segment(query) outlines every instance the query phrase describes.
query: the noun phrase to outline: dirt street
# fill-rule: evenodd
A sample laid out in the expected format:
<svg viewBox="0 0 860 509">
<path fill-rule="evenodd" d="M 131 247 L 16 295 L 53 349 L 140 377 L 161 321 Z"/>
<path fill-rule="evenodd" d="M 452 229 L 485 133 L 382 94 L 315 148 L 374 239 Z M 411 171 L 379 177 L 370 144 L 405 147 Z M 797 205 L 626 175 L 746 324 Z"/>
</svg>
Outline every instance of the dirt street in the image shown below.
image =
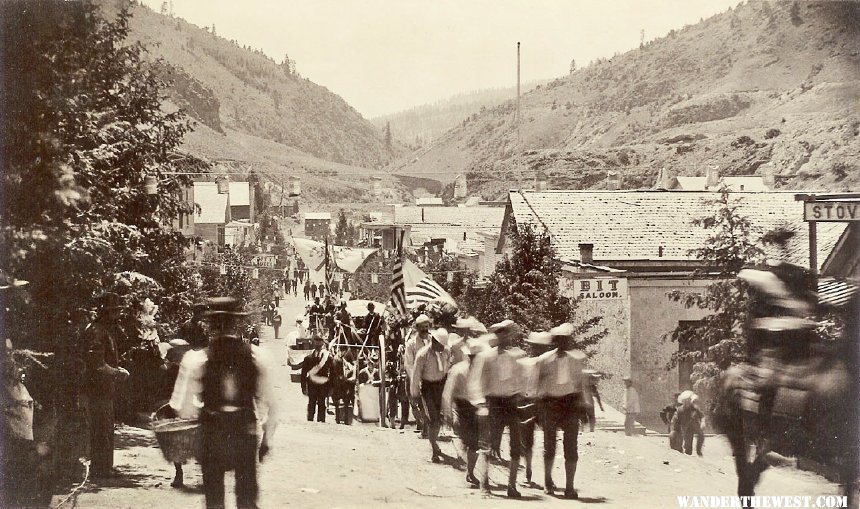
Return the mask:
<svg viewBox="0 0 860 509">
<path fill-rule="evenodd" d="M 274 339 L 271 327 L 263 327 L 263 345 L 276 361 L 276 388 L 283 410 L 272 453 L 260 467 L 261 507 L 341 508 L 354 507 L 509 507 L 569 507 L 591 502 L 605 508 L 677 508 L 677 495 L 730 495 L 735 493 L 735 478 L 727 443 L 721 438 L 710 438 L 705 445 L 705 458 L 687 456 L 668 450 L 665 438 L 631 437 L 604 431 L 580 434 L 580 459 L 577 477 L 580 501 L 569 501 L 546 496 L 540 489 L 522 487 L 523 500 L 516 502 L 503 497 L 507 471 L 502 465 L 492 465 L 490 474 L 496 496 L 486 500 L 464 482 L 464 472 L 449 465 L 430 464 L 429 445 L 409 429 L 402 431 L 357 423 L 350 427 L 335 424 L 332 415 L 327 423 L 308 423 L 305 419 L 305 400 L 297 384 L 291 383 L 285 361 L 285 339 Z M 174 468 L 163 459 L 151 431 L 123 426 L 118 433 L 116 464 L 125 476 L 115 481 L 90 485 L 76 500 L 76 507 L 176 507 L 203 507 L 202 478 L 198 464 L 186 465 L 186 489 L 179 490 L 169 487 Z M 813 474 L 783 468 L 765 472 L 758 495 L 803 495 L 838 494 L 838 487 Z M 285 330 L 281 331 L 282 338 L 289 334 L 294 317 L 304 308 L 304 302 L 291 297 L 282 302 Z M 536 444 L 534 480 L 543 482 L 542 448 Z M 564 484 L 563 459 L 557 459 L 554 474 L 555 484 Z M 445 454 L 456 458 L 455 442 L 449 438 L 441 444 Z M 234 502 L 228 474 L 228 505 Z M 539 432 L 535 444 L 542 443 Z"/>
</svg>

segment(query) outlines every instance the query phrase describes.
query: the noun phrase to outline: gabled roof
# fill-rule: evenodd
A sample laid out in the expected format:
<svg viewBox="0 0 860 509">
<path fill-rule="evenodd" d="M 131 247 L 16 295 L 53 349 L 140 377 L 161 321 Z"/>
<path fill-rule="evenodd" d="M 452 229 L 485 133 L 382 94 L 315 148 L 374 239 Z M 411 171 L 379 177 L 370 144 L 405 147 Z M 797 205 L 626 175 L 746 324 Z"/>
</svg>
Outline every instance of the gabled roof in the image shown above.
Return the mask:
<svg viewBox="0 0 860 509">
<path fill-rule="evenodd" d="M 718 192 L 614 191 L 510 191 L 509 196 L 509 209 L 516 221 L 546 227 L 550 232 L 560 260 L 570 262 L 580 260 L 579 243 L 593 243 L 593 259 L 600 264 L 621 261 L 696 261 L 690 251 L 703 245 L 712 232 L 691 224 L 692 220 L 707 215 L 710 210 L 704 201 L 719 198 Z M 773 253 L 800 265 L 808 265 L 808 229 L 803 220 L 803 202 L 796 201 L 793 192 L 731 192 L 731 199 L 736 202 L 740 213 L 750 219 L 759 235 L 778 227 L 787 227 L 795 232 L 785 253 Z M 845 228 L 845 223 L 818 223 L 818 262 L 823 262 Z"/>
<path fill-rule="evenodd" d="M 308 212 L 304 214 L 304 220 L 331 220 L 331 214 L 328 212 Z"/>
<path fill-rule="evenodd" d="M 194 201 L 200 208 L 199 213 L 195 214 L 195 223 L 202 224 L 226 224 L 227 216 L 228 194 L 218 194 L 216 182 L 194 182 Z"/>
<path fill-rule="evenodd" d="M 229 184 L 229 198 L 230 206 L 250 206 L 250 186 L 249 182 L 231 182 Z"/>
<path fill-rule="evenodd" d="M 419 244 L 430 238 L 445 238 L 448 246 L 452 248 L 465 240 L 477 243 L 483 241 L 482 233 L 498 232 L 504 219 L 505 208 L 476 206 L 474 207 L 394 207 L 394 223 L 403 225 L 407 224 L 411 226 L 410 233 L 410 239 L 413 244 Z"/>
</svg>

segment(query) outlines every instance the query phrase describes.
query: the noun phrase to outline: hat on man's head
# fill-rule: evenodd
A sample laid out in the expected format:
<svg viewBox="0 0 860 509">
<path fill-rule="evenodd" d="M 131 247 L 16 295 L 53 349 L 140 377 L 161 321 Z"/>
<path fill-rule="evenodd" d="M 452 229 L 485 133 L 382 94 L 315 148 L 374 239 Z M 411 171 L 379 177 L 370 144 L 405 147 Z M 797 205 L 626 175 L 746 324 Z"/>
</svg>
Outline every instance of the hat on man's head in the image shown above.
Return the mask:
<svg viewBox="0 0 860 509">
<path fill-rule="evenodd" d="M 459 329 L 464 329 L 480 333 L 486 333 L 487 329 L 484 325 L 473 316 L 471 316 L 464 318 L 458 318 L 453 327 Z"/>
<path fill-rule="evenodd" d="M 527 336 L 526 341 L 529 343 L 536 345 L 542 345 L 547 346 L 552 344 L 552 334 L 544 331 L 538 332 L 532 332 Z"/>
<path fill-rule="evenodd" d="M 417 317 L 415 321 L 415 325 L 425 324 L 429 325 L 431 322 L 430 318 L 425 314 L 422 314 Z"/>
<path fill-rule="evenodd" d="M 482 337 L 466 339 L 466 350 L 469 355 L 476 355 L 485 350 L 489 348 L 489 345 L 482 335 Z"/>
<path fill-rule="evenodd" d="M 446 329 L 442 328 L 432 329 L 431 333 L 432 337 L 438 342 L 444 346 L 447 346 L 449 339 L 449 335 Z"/>
<path fill-rule="evenodd" d="M 220 316 L 248 316 L 250 313 L 243 310 L 242 302 L 238 299 L 233 297 L 213 297 L 206 300 L 207 308 L 203 315 L 209 317 Z"/>
<path fill-rule="evenodd" d="M 695 401 L 698 397 L 693 391 L 689 390 L 682 391 L 679 396 L 677 401 L 682 404 L 687 400 L 691 401 Z"/>
<path fill-rule="evenodd" d="M 118 294 L 111 292 L 104 292 L 96 298 L 98 304 L 101 309 L 105 310 L 118 309 L 123 307 L 122 299 Z"/>
<path fill-rule="evenodd" d="M 569 337 L 573 336 L 574 332 L 574 326 L 570 323 L 563 323 L 549 330 L 549 332 L 552 337 Z"/>
</svg>

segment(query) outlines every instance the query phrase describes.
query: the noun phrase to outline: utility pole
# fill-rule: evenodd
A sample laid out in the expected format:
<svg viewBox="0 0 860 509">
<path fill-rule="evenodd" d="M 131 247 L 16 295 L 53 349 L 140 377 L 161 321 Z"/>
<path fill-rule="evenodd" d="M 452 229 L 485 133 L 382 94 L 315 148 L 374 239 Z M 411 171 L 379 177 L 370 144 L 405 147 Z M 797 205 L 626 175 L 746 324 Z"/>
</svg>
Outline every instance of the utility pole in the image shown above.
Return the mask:
<svg viewBox="0 0 860 509">
<path fill-rule="evenodd" d="M 521 80 L 520 57 L 520 42 L 517 42 L 517 106 L 516 115 L 517 137 L 517 142 L 520 143 L 520 120 L 521 116 L 520 101 L 520 86 Z"/>
</svg>

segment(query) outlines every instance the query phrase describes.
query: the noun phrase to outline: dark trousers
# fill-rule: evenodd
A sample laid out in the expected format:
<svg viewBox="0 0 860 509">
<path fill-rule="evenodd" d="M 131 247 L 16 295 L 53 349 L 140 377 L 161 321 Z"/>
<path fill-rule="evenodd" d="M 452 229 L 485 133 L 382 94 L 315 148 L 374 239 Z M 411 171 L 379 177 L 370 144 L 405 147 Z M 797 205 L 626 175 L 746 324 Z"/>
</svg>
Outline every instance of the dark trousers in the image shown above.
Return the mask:
<svg viewBox="0 0 860 509">
<path fill-rule="evenodd" d="M 520 434 L 520 419 L 516 396 L 510 397 L 487 397 L 487 403 L 489 414 L 489 419 L 483 420 L 484 428 L 481 432 L 481 448 L 487 450 L 494 448 L 496 437 L 501 437 L 506 426 L 509 428 L 509 442 L 511 458 L 518 459 L 521 455 L 522 442 Z"/>
<path fill-rule="evenodd" d="M 87 397 L 90 443 L 91 472 L 95 476 L 103 475 L 110 472 L 114 463 L 114 403 L 112 395 L 91 395 Z"/>
<path fill-rule="evenodd" d="M 412 409 L 412 412 L 416 420 L 416 424 L 418 428 L 422 428 L 424 419 L 424 411 L 422 401 L 420 398 L 417 402 L 410 401 L 410 405 Z M 411 387 L 411 377 L 407 376 L 406 379 L 406 388 Z"/>
<path fill-rule="evenodd" d="M 698 424 L 691 424 L 686 427 L 686 429 L 674 430 L 669 434 L 670 447 L 675 450 L 690 455 L 692 454 L 694 437 L 696 442 L 696 453 L 701 456 L 704 439 L 704 432 Z"/>
<path fill-rule="evenodd" d="M 326 414 L 326 398 L 328 395 L 328 389 L 329 387 L 327 383 L 319 385 L 308 380 L 307 387 L 308 402 L 307 411 L 307 421 L 314 421 L 314 414 L 316 411 L 316 420 L 319 422 L 325 422 Z"/>
<path fill-rule="evenodd" d="M 351 425 L 353 418 L 353 411 L 355 395 L 355 391 L 354 386 L 350 386 L 348 389 L 344 390 L 340 397 L 333 397 L 333 401 L 335 408 L 335 414 L 336 422 Z"/>
<path fill-rule="evenodd" d="M 567 396 L 555 398 L 545 398 L 544 403 L 546 412 L 544 422 L 544 458 L 555 458 L 556 449 L 557 431 L 561 429 L 563 436 L 564 460 L 578 460 L 578 443 L 577 439 L 581 409 L 581 400 L 578 394 L 573 394 Z"/>
<path fill-rule="evenodd" d="M 421 386 L 421 393 L 423 405 L 426 412 L 426 418 L 429 426 L 437 428 L 441 426 L 441 413 L 442 395 L 445 383 L 445 379 L 433 382 L 424 380 Z"/>
<path fill-rule="evenodd" d="M 256 472 L 256 455 L 257 439 L 255 431 L 256 423 L 253 411 L 229 412 L 206 416 L 202 423 L 203 438 L 201 463 L 203 475 L 204 490 L 207 509 L 225 507 L 225 488 L 224 479 L 226 470 L 235 470 L 235 484 L 237 507 L 241 509 L 257 508 L 258 487 Z"/>
</svg>

